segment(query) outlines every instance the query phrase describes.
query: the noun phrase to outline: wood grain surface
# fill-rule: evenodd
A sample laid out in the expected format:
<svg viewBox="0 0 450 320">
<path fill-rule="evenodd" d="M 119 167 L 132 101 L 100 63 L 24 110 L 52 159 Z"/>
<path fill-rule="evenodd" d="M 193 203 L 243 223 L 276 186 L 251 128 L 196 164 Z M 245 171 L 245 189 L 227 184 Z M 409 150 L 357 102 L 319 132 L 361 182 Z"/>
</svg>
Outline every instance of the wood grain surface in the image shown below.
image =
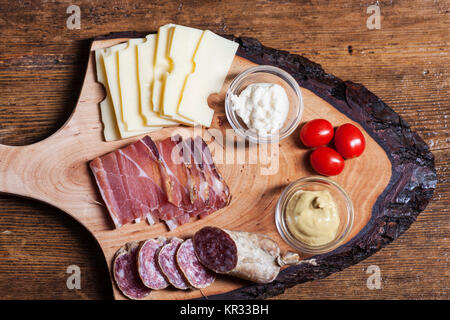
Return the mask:
<svg viewBox="0 0 450 320">
<path fill-rule="evenodd" d="M 449 3 L 445 1 L 378 1 L 381 11 L 381 29 L 369 30 L 366 24 L 369 1 L 326 2 L 322 1 L 245 1 L 194 1 L 176 2 L 76 1 L 81 10 L 81 29 L 67 29 L 67 7 L 74 2 L 23 1 L 11 2 L 0 0 L 0 23 L 2 35 L 0 42 L 0 144 L 23 145 L 41 140 L 57 130 L 68 118 L 76 103 L 83 77 L 91 38 L 114 31 L 153 31 L 164 23 L 173 22 L 230 34 L 251 36 L 259 39 L 265 45 L 301 54 L 322 65 L 326 71 L 339 77 L 361 83 L 381 98 L 407 121 L 430 146 L 435 156 L 439 182 L 434 199 L 409 230 L 396 241 L 367 260 L 325 279 L 295 286 L 274 299 L 347 298 L 377 298 L 448 299 L 450 276 L 448 267 L 450 182 L 449 163 L 450 68 Z M 98 245 L 78 223 L 45 204 L 0 194 L 0 299 L 107 299 L 112 297 L 107 268 Z M 66 285 L 67 269 L 72 264 L 81 268 L 81 290 L 69 290 Z M 374 264 L 381 270 L 381 289 L 369 289 L 367 269 Z"/>
</svg>

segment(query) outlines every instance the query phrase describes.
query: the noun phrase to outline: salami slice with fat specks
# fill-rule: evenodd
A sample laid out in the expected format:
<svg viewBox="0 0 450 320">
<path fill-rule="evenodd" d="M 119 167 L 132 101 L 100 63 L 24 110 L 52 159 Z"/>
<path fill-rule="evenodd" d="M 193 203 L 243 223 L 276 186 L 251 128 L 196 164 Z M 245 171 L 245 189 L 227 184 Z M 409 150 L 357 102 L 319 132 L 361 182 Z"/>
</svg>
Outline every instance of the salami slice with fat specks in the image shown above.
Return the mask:
<svg viewBox="0 0 450 320">
<path fill-rule="evenodd" d="M 280 249 L 277 243 L 267 236 L 262 234 L 227 230 L 214 227 L 205 227 L 196 232 L 193 238 L 195 253 L 200 262 L 206 267 L 218 273 L 228 274 L 258 283 L 268 283 L 273 281 L 277 276 L 280 270 L 280 267 L 277 261 L 280 254 Z"/>
<path fill-rule="evenodd" d="M 158 255 L 158 264 L 162 272 L 166 277 L 169 282 L 176 288 L 184 290 L 189 289 L 189 285 L 187 284 L 178 268 L 176 260 L 176 253 L 179 247 L 183 242 L 183 240 L 176 238 L 172 238 L 170 242 L 162 247 Z"/>
<path fill-rule="evenodd" d="M 161 248 L 168 242 L 166 238 L 160 237 L 161 238 L 151 239 L 147 240 L 141 243 L 137 256 L 137 261 L 139 276 L 146 287 L 157 290 L 166 288 L 169 284 L 159 267 L 157 261 L 157 256 Z"/>
<path fill-rule="evenodd" d="M 193 242 L 196 255 L 199 260 L 205 267 L 218 273 L 225 273 L 232 270 L 236 267 L 238 258 L 237 248 L 235 243 L 231 237 L 227 233 L 220 229 L 215 227 L 205 227 L 196 232 L 193 238 Z"/>
<path fill-rule="evenodd" d="M 214 282 L 215 278 L 215 274 L 206 268 L 200 263 L 195 254 L 194 249 L 193 243 L 192 239 L 187 239 L 180 245 L 177 251 L 176 256 L 176 261 L 179 268 L 184 277 L 189 283 L 192 287 L 200 289 L 206 287 L 210 285 Z"/>
<path fill-rule="evenodd" d="M 118 287 L 125 296 L 131 299 L 140 299 L 144 298 L 150 294 L 151 289 L 145 286 L 139 277 L 136 258 L 139 246 L 138 242 L 129 242 L 118 250 L 115 256 L 113 267 L 113 276 Z"/>
</svg>

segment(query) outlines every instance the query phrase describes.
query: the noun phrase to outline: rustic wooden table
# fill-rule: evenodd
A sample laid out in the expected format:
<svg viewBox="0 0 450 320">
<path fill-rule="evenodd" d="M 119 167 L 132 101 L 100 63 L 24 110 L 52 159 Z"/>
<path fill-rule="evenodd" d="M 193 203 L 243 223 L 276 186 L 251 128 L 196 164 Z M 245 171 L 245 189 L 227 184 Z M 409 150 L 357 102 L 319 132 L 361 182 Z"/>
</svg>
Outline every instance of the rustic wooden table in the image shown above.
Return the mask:
<svg viewBox="0 0 450 320">
<path fill-rule="evenodd" d="M 82 82 L 90 41 L 93 37 L 119 31 L 154 31 L 161 25 L 171 22 L 207 29 L 224 34 L 256 36 L 264 45 L 301 54 L 323 66 L 326 71 L 343 79 L 361 83 L 381 98 L 407 121 L 430 146 L 435 158 L 439 182 L 432 201 L 409 230 L 396 241 L 362 262 L 322 280 L 296 285 L 273 299 L 450 299 L 450 272 L 448 266 L 450 219 L 450 133 L 449 129 L 450 103 L 450 2 L 425 0 L 403 1 L 150 1 L 14 1 L 0 0 L 0 144 L 25 145 L 41 140 L 57 130 L 68 118 L 75 105 Z M 97 243 L 82 226 L 58 210 L 45 204 L 8 195 L 0 195 L 0 299 L 108 299 L 112 297 L 107 268 Z M 66 283 L 69 276 L 67 268 L 73 265 L 79 266 L 81 273 L 81 289 L 69 289 Z M 381 289 L 370 286 L 371 271 L 375 268 L 381 273 Z M 373 11 L 367 9 L 376 4 L 380 10 L 380 25 L 376 24 Z M 80 9 L 80 26 L 70 7 L 73 3 Z"/>
</svg>

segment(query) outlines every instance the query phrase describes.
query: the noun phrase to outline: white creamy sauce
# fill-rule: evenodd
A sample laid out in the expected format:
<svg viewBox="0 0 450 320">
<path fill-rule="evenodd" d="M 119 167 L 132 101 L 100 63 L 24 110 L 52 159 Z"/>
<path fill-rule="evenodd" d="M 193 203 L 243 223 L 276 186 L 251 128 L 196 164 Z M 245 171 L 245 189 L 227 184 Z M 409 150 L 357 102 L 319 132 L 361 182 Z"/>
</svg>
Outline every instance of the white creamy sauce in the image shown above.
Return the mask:
<svg viewBox="0 0 450 320">
<path fill-rule="evenodd" d="M 244 122 L 250 130 L 254 130 L 259 136 L 266 136 L 276 133 L 283 125 L 287 117 L 289 109 L 289 99 L 283 87 L 277 84 L 267 83 L 254 83 L 246 87 L 240 94 L 231 96 L 232 108 L 236 113 Z"/>
</svg>

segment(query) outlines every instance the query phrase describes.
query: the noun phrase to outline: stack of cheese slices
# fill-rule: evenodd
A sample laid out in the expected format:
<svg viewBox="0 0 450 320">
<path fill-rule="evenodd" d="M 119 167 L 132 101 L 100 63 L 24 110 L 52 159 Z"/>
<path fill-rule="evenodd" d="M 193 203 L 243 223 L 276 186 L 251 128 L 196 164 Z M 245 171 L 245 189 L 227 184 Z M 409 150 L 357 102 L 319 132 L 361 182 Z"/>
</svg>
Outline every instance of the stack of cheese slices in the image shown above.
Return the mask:
<svg viewBox="0 0 450 320">
<path fill-rule="evenodd" d="M 100 103 L 101 116 L 104 127 L 104 136 L 106 141 L 121 139 L 139 135 L 165 127 L 181 124 L 192 126 L 199 125 L 210 127 L 214 112 L 208 105 L 207 100 L 209 95 L 220 91 L 239 45 L 208 30 L 201 30 L 173 24 L 168 24 L 159 28 L 158 34 L 148 34 L 146 38 L 134 39 L 106 48 L 95 50 L 98 81 L 104 85 L 107 91 L 107 98 Z"/>
</svg>

